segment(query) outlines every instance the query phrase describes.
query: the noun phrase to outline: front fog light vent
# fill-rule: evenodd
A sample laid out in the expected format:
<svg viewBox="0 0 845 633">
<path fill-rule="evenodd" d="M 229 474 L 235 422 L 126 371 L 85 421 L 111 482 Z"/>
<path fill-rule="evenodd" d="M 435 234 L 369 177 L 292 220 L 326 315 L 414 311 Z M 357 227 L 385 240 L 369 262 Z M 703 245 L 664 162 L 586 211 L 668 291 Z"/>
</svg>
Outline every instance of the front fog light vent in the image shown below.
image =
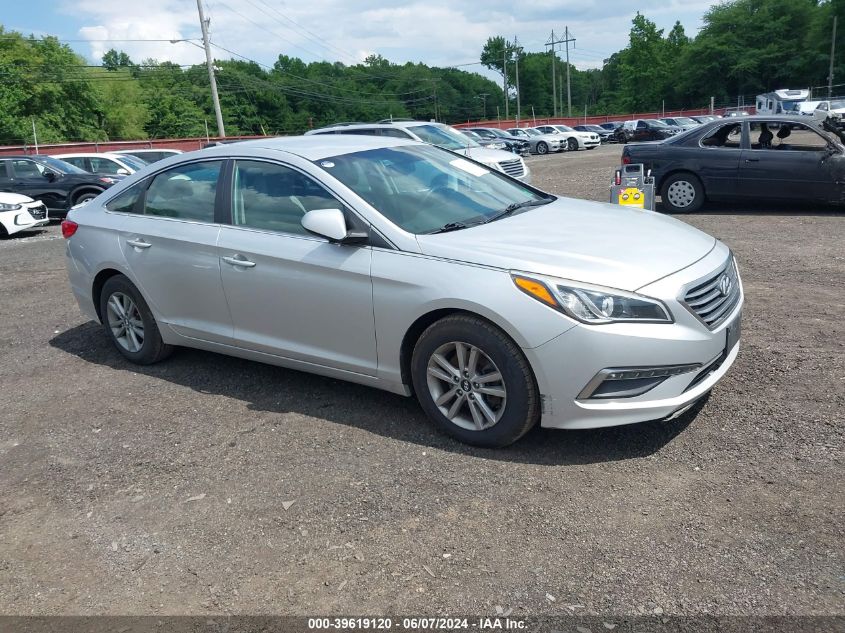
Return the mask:
<svg viewBox="0 0 845 633">
<path fill-rule="evenodd" d="M 591 399 L 628 398 L 642 395 L 657 386 L 670 377 L 679 375 L 693 371 L 699 368 L 701 364 L 681 365 L 640 368 L 610 368 L 601 370 L 585 387 L 579 395 L 577 399 Z"/>
</svg>

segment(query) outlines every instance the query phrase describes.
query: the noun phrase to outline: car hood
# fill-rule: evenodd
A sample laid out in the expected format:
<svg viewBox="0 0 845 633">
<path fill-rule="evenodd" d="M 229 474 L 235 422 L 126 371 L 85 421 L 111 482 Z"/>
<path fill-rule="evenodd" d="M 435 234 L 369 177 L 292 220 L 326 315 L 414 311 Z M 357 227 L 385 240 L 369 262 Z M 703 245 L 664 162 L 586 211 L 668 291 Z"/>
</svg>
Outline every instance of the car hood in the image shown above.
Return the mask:
<svg viewBox="0 0 845 633">
<path fill-rule="evenodd" d="M 510 161 L 515 159 L 513 153 L 502 150 L 491 149 L 476 147 L 460 150 L 461 153 L 479 162 L 490 165 L 494 165 L 504 161 Z"/>
<path fill-rule="evenodd" d="M 420 250 L 427 255 L 503 269 L 540 274 L 632 291 L 693 264 L 712 250 L 716 242 L 714 238 L 674 218 L 653 212 L 625 208 L 615 205 L 559 197 L 555 202 L 486 224 L 446 233 L 417 236 Z"/>
<path fill-rule="evenodd" d="M 24 195 L 12 193 L 0 192 L 0 203 L 11 204 L 18 204 L 25 205 L 34 202 L 33 199 Z"/>
</svg>

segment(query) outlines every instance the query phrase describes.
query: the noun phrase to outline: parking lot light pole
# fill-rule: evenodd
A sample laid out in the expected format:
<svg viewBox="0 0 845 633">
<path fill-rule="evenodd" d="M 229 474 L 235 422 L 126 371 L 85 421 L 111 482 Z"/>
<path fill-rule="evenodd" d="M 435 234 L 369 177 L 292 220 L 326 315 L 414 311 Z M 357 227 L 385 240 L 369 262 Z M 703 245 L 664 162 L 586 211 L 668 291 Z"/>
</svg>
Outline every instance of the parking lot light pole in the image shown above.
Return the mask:
<svg viewBox="0 0 845 633">
<path fill-rule="evenodd" d="M 208 34 L 208 20 L 205 19 L 202 4 L 202 0 L 197 0 L 198 11 L 201 25 L 203 41 L 211 88 L 212 97 L 215 113 L 219 137 L 224 138 L 225 132 L 215 75 Z"/>
<path fill-rule="evenodd" d="M 833 94 L 834 65 L 835 49 L 835 40 L 837 28 L 837 16 L 834 14 L 833 21 L 833 25 L 831 43 L 830 61 L 828 83 L 828 99 L 832 98 Z"/>
</svg>

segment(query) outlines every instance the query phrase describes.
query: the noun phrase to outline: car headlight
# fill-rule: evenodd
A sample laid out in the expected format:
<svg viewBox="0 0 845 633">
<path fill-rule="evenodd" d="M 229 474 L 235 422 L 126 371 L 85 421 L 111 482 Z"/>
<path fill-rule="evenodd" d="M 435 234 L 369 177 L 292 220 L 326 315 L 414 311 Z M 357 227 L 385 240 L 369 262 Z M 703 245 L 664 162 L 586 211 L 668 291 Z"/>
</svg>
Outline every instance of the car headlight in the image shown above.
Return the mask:
<svg viewBox="0 0 845 633">
<path fill-rule="evenodd" d="M 18 204 L 0 203 L 0 212 L 7 211 L 16 211 L 22 209 L 22 205 Z"/>
<path fill-rule="evenodd" d="M 672 323 L 673 319 L 667 307 L 659 300 L 620 290 L 584 284 L 555 278 L 523 275 L 519 273 L 512 273 L 513 282 L 523 292 L 544 304 L 563 313 L 576 320 L 588 324 L 602 324 L 622 322 L 655 323 Z"/>
</svg>

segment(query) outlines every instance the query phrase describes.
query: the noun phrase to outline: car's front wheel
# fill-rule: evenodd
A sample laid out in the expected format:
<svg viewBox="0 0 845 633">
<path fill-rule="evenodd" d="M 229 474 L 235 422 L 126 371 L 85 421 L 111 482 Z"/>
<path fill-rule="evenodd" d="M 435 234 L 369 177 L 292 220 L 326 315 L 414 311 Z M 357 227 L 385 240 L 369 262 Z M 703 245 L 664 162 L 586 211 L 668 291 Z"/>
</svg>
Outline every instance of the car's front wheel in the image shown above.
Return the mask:
<svg viewBox="0 0 845 633">
<path fill-rule="evenodd" d="M 107 280 L 103 287 L 100 298 L 100 316 L 107 335 L 121 354 L 132 362 L 143 365 L 155 363 L 169 356 L 173 348 L 163 342 L 155 320 L 144 298 L 128 278 L 123 275 L 115 275 Z"/>
<path fill-rule="evenodd" d="M 85 191 L 78 194 L 73 198 L 72 203 L 73 205 L 77 205 L 91 200 L 97 197 L 101 191 Z"/>
<path fill-rule="evenodd" d="M 567 142 L 569 151 L 577 151 L 579 148 L 579 144 L 576 138 L 569 138 Z"/>
<path fill-rule="evenodd" d="M 417 398 L 427 415 L 444 431 L 465 443 L 486 447 L 501 447 L 515 442 L 535 425 L 540 415 L 538 388 L 527 360 L 517 345 L 502 331 L 488 322 L 470 315 L 453 315 L 436 322 L 426 329 L 415 346 L 411 364 L 413 384 Z"/>
<path fill-rule="evenodd" d="M 536 150 L 538 154 L 543 155 L 547 154 L 549 150 L 549 147 L 547 143 L 543 142 L 539 142 L 536 147 Z"/>
<path fill-rule="evenodd" d="M 699 210 L 703 204 L 705 199 L 704 189 L 699 179 L 693 174 L 686 172 L 670 175 L 661 186 L 661 196 L 664 207 L 669 211 L 675 213 L 687 213 Z"/>
</svg>

